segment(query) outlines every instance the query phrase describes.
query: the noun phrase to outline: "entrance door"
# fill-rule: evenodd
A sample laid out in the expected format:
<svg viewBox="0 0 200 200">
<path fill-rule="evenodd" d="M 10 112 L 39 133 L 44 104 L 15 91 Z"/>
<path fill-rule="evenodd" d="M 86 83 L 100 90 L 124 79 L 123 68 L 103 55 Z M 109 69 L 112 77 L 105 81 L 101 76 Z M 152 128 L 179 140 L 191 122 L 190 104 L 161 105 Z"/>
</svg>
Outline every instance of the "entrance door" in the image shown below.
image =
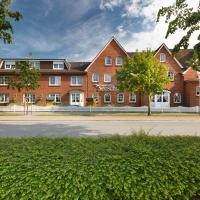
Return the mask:
<svg viewBox="0 0 200 200">
<path fill-rule="evenodd" d="M 152 106 L 156 108 L 169 108 L 170 106 L 170 91 L 163 91 L 162 93 L 155 95 L 152 101 Z"/>
<path fill-rule="evenodd" d="M 84 106 L 84 94 L 79 92 L 72 92 L 70 95 L 70 105 L 80 106 Z"/>
</svg>

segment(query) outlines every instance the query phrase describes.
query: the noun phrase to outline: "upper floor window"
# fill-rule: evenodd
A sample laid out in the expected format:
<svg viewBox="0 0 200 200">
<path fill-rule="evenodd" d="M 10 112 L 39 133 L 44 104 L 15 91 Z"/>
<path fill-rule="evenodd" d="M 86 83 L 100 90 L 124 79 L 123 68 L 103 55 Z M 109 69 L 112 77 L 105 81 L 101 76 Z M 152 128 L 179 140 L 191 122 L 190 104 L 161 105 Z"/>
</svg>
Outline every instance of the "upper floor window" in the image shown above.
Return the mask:
<svg viewBox="0 0 200 200">
<path fill-rule="evenodd" d="M 168 71 L 167 76 L 171 79 L 169 80 L 174 81 L 174 72 L 170 71 Z"/>
<path fill-rule="evenodd" d="M 134 93 L 130 93 L 129 96 L 129 102 L 132 103 L 136 103 L 136 94 Z"/>
<path fill-rule="evenodd" d="M 61 84 L 61 76 L 50 76 L 49 79 L 49 85 L 52 86 L 60 86 Z"/>
<path fill-rule="evenodd" d="M 15 61 L 5 61 L 5 69 L 15 69 L 16 67 L 16 65 Z"/>
<path fill-rule="evenodd" d="M 166 62 L 166 55 L 164 53 L 160 53 L 160 62 Z"/>
<path fill-rule="evenodd" d="M 30 61 L 30 63 L 33 68 L 40 69 L 40 61 Z"/>
<path fill-rule="evenodd" d="M 115 64 L 118 65 L 122 65 L 123 63 L 122 57 L 118 56 L 116 58 Z"/>
<path fill-rule="evenodd" d="M 111 82 L 111 75 L 109 74 L 104 74 L 104 82 Z"/>
<path fill-rule="evenodd" d="M 111 101 L 111 95 L 107 93 L 107 94 L 104 95 L 104 103 L 110 103 Z"/>
<path fill-rule="evenodd" d="M 123 103 L 124 101 L 124 94 L 122 93 L 118 94 L 117 95 L 117 102 L 119 103 Z"/>
<path fill-rule="evenodd" d="M 112 57 L 111 56 L 107 56 L 105 59 L 105 65 L 112 65 Z"/>
<path fill-rule="evenodd" d="M 59 94 L 49 94 L 48 98 L 49 96 L 49 100 L 50 98 L 53 102 L 57 103 L 60 103 L 61 101 L 61 95 Z"/>
<path fill-rule="evenodd" d="M 74 86 L 79 86 L 83 84 L 83 78 L 80 76 L 72 76 L 71 79 L 71 85 Z"/>
<path fill-rule="evenodd" d="M 99 82 L 99 74 L 97 73 L 93 73 L 92 78 L 92 82 Z"/>
<path fill-rule="evenodd" d="M 0 103 L 8 103 L 9 101 L 9 95 L 8 94 L 0 93 Z"/>
<path fill-rule="evenodd" d="M 174 103 L 181 103 L 181 94 L 179 93 L 175 93 L 174 96 Z"/>
<path fill-rule="evenodd" d="M 200 96 L 200 86 L 197 86 L 196 89 L 196 96 Z"/>
<path fill-rule="evenodd" d="M 8 77 L 4 76 L 0 76 L 0 85 L 8 85 Z"/>
<path fill-rule="evenodd" d="M 28 93 L 23 95 L 25 97 L 22 99 L 25 99 L 23 100 L 27 102 L 25 103 L 35 103 L 35 98 L 36 100 L 35 96 L 36 95 L 32 93 Z"/>
<path fill-rule="evenodd" d="M 64 63 L 62 62 L 54 61 L 53 64 L 53 69 L 62 70 L 64 69 Z"/>
</svg>

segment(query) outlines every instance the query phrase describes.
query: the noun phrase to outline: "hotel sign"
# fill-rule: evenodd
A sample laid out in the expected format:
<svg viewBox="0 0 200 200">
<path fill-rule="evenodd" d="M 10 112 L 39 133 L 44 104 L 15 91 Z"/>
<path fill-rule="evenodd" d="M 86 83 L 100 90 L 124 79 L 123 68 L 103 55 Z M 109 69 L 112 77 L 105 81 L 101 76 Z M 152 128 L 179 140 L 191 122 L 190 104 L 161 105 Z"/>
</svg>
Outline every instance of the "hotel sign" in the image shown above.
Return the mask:
<svg viewBox="0 0 200 200">
<path fill-rule="evenodd" d="M 116 91 L 119 89 L 114 85 L 96 85 L 96 89 L 100 91 Z"/>
</svg>

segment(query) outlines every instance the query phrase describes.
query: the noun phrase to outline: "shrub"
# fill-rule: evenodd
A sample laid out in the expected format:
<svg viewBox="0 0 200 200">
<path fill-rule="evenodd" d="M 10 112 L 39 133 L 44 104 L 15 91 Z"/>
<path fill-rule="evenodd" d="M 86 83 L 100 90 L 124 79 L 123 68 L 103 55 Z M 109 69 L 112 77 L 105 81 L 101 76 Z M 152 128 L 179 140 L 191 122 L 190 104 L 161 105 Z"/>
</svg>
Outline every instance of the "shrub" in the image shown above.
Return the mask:
<svg viewBox="0 0 200 200">
<path fill-rule="evenodd" d="M 101 138 L 40 138 L 0 139 L 0 198 L 6 200 L 14 200 L 19 199 L 24 200 L 31 199 L 48 200 L 46 199 L 73 200 L 145 200 L 190 199 L 191 197 L 200 195 L 200 138 L 196 137 L 157 137 L 141 135 L 122 137 L 118 136 Z"/>
</svg>

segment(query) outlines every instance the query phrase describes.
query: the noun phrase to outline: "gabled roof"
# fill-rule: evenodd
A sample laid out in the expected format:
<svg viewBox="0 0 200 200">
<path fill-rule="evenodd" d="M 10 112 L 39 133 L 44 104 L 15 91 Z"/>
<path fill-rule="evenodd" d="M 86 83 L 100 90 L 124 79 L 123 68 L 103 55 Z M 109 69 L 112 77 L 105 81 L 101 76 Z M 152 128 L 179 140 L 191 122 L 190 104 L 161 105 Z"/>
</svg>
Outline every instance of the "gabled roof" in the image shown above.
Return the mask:
<svg viewBox="0 0 200 200">
<path fill-rule="evenodd" d="M 114 36 L 107 42 L 107 43 L 104 47 L 97 55 L 90 64 L 85 70 L 85 71 L 89 71 L 88 70 L 90 67 L 97 59 L 100 55 L 107 47 L 112 41 L 115 41 L 117 44 L 126 55 L 129 56 L 127 52 L 125 50 L 117 40 Z"/>
</svg>

